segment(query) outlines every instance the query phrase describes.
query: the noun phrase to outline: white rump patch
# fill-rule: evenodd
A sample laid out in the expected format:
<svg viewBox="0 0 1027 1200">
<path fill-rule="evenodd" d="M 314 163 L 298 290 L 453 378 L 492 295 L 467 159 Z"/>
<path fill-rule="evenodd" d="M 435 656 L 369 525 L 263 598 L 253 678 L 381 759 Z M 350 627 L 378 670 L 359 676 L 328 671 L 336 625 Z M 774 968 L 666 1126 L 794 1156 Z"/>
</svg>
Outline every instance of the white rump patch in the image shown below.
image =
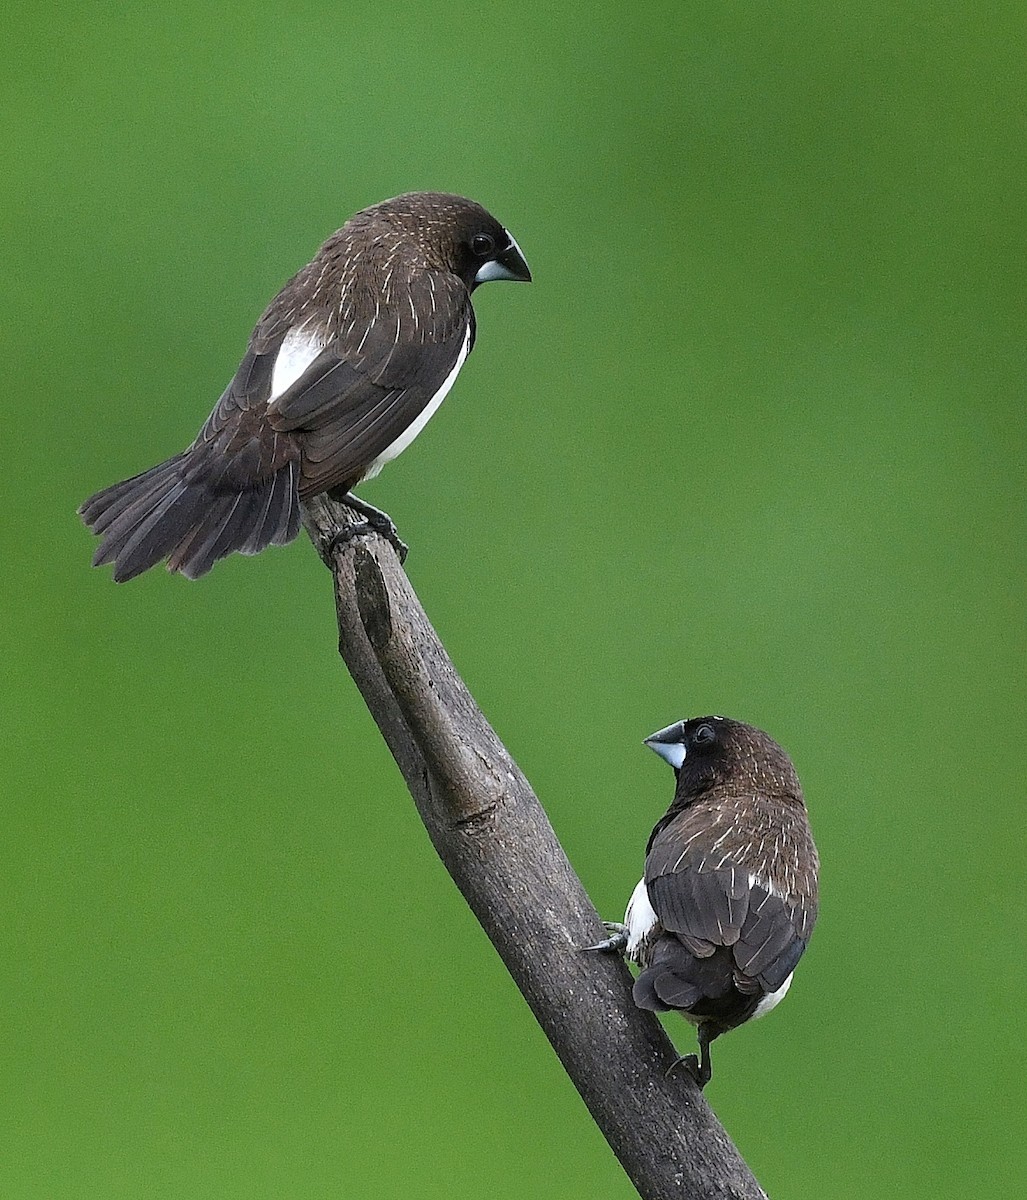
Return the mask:
<svg viewBox="0 0 1027 1200">
<path fill-rule="evenodd" d="M 325 340 L 299 325 L 293 328 L 286 336 L 278 352 L 273 370 L 269 404 L 296 382 L 304 372 L 318 356 L 324 348 Z"/>
<path fill-rule="evenodd" d="M 769 1013 L 785 996 L 788 991 L 792 981 L 794 972 L 788 976 L 779 989 L 774 992 L 766 994 L 758 1003 L 751 1019 L 757 1019 Z"/>
<path fill-rule="evenodd" d="M 361 478 L 365 480 L 373 478 L 380 472 L 385 465 L 397 457 L 411 444 L 437 410 L 450 390 L 467 356 L 470 339 L 470 328 L 468 328 L 463 344 L 454 367 L 426 406 L 414 421 L 406 428 L 402 434 L 371 462 Z"/>
<path fill-rule="evenodd" d="M 649 897 L 644 876 L 636 886 L 627 905 L 624 923 L 629 931 L 626 952 L 629 957 L 635 958 L 643 942 L 658 922 L 658 917 L 653 908 Z"/>
</svg>

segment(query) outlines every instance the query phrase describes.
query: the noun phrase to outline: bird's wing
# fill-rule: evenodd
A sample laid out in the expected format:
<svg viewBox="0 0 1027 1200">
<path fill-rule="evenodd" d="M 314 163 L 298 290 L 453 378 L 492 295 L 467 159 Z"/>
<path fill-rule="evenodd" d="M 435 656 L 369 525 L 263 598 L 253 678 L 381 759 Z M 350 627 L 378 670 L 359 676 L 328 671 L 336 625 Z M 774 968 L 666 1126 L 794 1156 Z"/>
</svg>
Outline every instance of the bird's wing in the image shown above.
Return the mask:
<svg viewBox="0 0 1027 1200">
<path fill-rule="evenodd" d="M 373 320 L 346 324 L 315 354 L 293 383 L 271 398 L 267 411 L 270 427 L 280 434 L 303 431 L 300 494 L 312 494 L 359 479 L 364 470 L 405 432 L 453 380 L 474 339 L 474 317 L 466 287 L 454 276 L 442 273 L 432 276 L 431 290 L 421 287 L 424 277 L 418 280 L 418 292 L 401 290 Z M 432 301 L 428 312 L 419 311 L 427 298 Z"/>
<path fill-rule="evenodd" d="M 277 297 L 257 324 L 241 364 L 197 438 L 193 448 L 208 451 L 193 458 L 197 470 L 221 472 L 226 490 L 250 486 L 298 460 L 300 495 L 311 495 L 340 485 L 351 486 L 367 466 L 413 423 L 462 361 L 474 339 L 474 317 L 466 287 L 454 276 L 440 272 L 426 285 L 430 312 L 421 313 L 408 289 L 394 287 L 390 305 L 379 305 L 378 317 L 336 328 L 331 315 L 323 310 L 301 319 Z M 285 386 L 277 385 L 286 356 L 292 356 Z"/>
<path fill-rule="evenodd" d="M 271 427 L 266 419 L 267 401 L 270 394 L 275 364 L 289 328 L 284 321 L 271 328 L 265 319 L 255 332 L 239 367 L 195 440 L 189 460 L 191 470 L 205 475 L 212 490 L 234 491 L 252 486 L 272 476 L 290 461 L 298 460 L 299 452 L 294 440 Z"/>
<path fill-rule="evenodd" d="M 728 853 L 710 849 L 709 828 L 687 808 L 659 827 L 652 838 L 646 860 L 645 877 L 652 905 L 664 929 L 675 936 L 693 956 L 700 959 L 710 958 L 719 946 L 731 946 L 735 967 L 735 986 L 740 990 L 775 992 L 793 971 L 808 942 L 816 914 L 816 896 L 799 891 L 784 893 L 768 879 L 758 879 Z"/>
</svg>

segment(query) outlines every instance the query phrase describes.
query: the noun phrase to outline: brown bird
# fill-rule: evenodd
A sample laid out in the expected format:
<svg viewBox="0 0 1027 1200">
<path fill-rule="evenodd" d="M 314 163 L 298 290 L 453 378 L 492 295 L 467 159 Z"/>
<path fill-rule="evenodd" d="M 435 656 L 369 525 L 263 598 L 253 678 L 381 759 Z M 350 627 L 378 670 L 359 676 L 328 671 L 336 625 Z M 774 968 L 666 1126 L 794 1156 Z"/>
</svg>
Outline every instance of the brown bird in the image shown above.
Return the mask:
<svg viewBox="0 0 1027 1200">
<path fill-rule="evenodd" d="M 654 1011 L 678 1010 L 696 1026 L 700 1053 L 681 1058 L 701 1088 L 712 1078 L 710 1043 L 720 1035 L 772 1010 L 788 991 L 795 968 L 810 939 L 817 914 L 819 863 L 797 774 L 787 753 L 762 730 L 727 718 L 709 716 L 678 722 L 652 735 L 644 742 L 674 767 L 677 782 L 673 802 L 649 836 L 643 876 L 630 898 L 623 925 L 609 925 L 615 935 L 592 949 L 621 950 L 642 968 L 632 988 L 637 1006 Z"/>
<path fill-rule="evenodd" d="M 167 557 L 167 568 L 195 579 L 232 551 L 248 554 L 294 539 L 300 528 L 300 501 L 326 491 L 342 499 L 368 519 L 349 533 L 373 528 L 385 533 L 405 552 L 387 515 L 347 493 L 360 482 L 373 477 L 412 442 L 445 398 L 475 341 L 475 322 L 470 293 L 489 280 L 531 280 L 529 269 L 513 237 L 486 209 L 462 196 L 413 192 L 378 204 L 353 216 L 281 290 L 258 321 L 238 370 L 191 447 L 161 464 L 93 495 L 79 509 L 86 524 L 103 538 L 93 565 L 114 562 L 114 580 L 128 580 Z"/>
</svg>

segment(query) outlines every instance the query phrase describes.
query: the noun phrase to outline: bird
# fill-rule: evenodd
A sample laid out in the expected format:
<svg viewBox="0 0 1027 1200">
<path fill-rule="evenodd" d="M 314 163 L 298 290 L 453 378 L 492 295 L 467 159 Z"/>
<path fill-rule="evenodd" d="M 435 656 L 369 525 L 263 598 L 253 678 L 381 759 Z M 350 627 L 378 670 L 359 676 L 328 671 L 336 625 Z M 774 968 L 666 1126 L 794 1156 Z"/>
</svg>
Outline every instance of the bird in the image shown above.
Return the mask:
<svg viewBox="0 0 1027 1200">
<path fill-rule="evenodd" d="M 681 1056 L 674 1065 L 683 1064 L 702 1090 L 712 1077 L 710 1044 L 719 1036 L 771 1011 L 787 994 L 796 967 L 809 942 L 818 913 L 819 862 L 798 777 L 789 755 L 763 730 L 719 715 L 678 721 L 654 733 L 643 742 L 673 767 L 677 781 L 671 806 L 654 827 L 647 844 L 643 876 L 630 897 L 623 923 L 608 923 L 613 936 L 587 950 L 619 950 L 641 968 L 632 988 L 635 1005 L 654 1012 L 677 1011 L 697 1027 L 698 1055 Z"/>
<path fill-rule="evenodd" d="M 407 448 L 446 397 L 475 342 L 475 317 L 470 296 L 479 285 L 493 280 L 531 281 L 531 273 L 515 238 L 484 207 L 465 197 L 440 192 L 411 192 L 359 211 L 325 241 L 312 260 L 285 284 L 256 323 L 240 365 L 192 445 L 159 465 L 91 495 L 78 510 L 87 526 L 103 538 L 92 564 L 114 563 L 113 580 L 127 581 L 166 558 L 168 569 L 195 580 L 234 550 L 247 555 L 293 540 L 300 530 L 300 502 L 326 491 L 366 518 L 348 532 L 382 531 L 406 554 L 388 515 L 349 493 Z"/>
</svg>

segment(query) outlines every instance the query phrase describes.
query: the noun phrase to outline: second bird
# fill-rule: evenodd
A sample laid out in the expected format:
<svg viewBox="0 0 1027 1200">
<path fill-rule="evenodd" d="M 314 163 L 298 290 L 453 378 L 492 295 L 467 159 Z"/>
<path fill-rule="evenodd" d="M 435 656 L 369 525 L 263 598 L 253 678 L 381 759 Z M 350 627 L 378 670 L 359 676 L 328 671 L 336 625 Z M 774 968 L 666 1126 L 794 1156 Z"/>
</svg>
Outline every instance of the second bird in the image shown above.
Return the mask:
<svg viewBox="0 0 1027 1200">
<path fill-rule="evenodd" d="M 530 271 L 512 235 L 481 206 L 460 196 L 438 193 L 410 193 L 378 204 L 353 216 L 281 290 L 258 321 L 241 364 L 192 446 L 161 464 L 93 495 L 79 509 L 88 527 L 103 537 L 93 564 L 114 563 L 114 580 L 128 580 L 166 558 L 168 569 L 195 579 L 232 551 L 248 554 L 294 539 L 300 528 L 300 500 L 326 491 L 341 497 L 361 481 L 373 477 L 412 442 L 447 395 L 475 340 L 475 319 L 470 297 L 477 285 L 492 280 L 530 281 Z M 358 500 L 354 506 L 389 529 L 385 515 Z"/>
<path fill-rule="evenodd" d="M 658 1012 L 676 1010 L 697 1026 L 700 1055 L 683 1059 L 702 1088 L 711 1077 L 710 1043 L 718 1036 L 770 1011 L 787 993 L 796 966 L 810 939 L 818 910 L 818 859 L 799 782 L 789 755 L 763 731 L 738 721 L 711 716 L 678 722 L 650 736 L 645 743 L 673 767 L 677 779 L 673 803 L 652 831 L 647 847 L 644 874 L 633 893 L 617 935 L 594 949 L 622 949 L 643 968 L 632 989 L 637 1006 Z"/>
</svg>

